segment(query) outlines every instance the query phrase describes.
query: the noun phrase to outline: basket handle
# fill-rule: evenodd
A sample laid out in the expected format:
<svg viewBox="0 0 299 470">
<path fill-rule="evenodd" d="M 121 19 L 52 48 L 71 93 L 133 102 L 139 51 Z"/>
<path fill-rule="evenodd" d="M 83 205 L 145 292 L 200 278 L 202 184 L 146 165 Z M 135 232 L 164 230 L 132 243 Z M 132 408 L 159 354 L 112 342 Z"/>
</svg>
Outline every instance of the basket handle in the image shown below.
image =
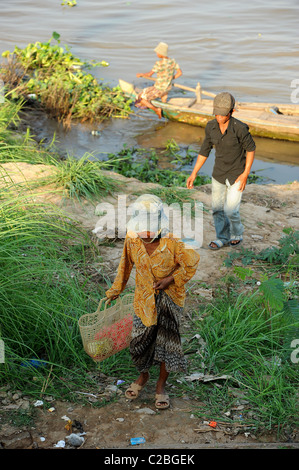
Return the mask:
<svg viewBox="0 0 299 470">
<path fill-rule="evenodd" d="M 110 304 L 112 299 L 110 298 L 104 297 L 106 298 L 101 299 L 99 303 L 98 307 L 96 311 L 96 313 L 99 313 L 101 309 L 102 305 L 103 302 L 106 301 L 105 304 L 104 310 L 106 310 L 108 304 Z"/>
<path fill-rule="evenodd" d="M 110 300 L 106 297 L 104 298 L 102 298 L 99 303 L 98 307 L 96 311 L 96 313 L 100 312 L 102 305 L 103 302 L 106 301 L 105 304 L 105 308 L 106 310 L 107 302 Z"/>
</svg>

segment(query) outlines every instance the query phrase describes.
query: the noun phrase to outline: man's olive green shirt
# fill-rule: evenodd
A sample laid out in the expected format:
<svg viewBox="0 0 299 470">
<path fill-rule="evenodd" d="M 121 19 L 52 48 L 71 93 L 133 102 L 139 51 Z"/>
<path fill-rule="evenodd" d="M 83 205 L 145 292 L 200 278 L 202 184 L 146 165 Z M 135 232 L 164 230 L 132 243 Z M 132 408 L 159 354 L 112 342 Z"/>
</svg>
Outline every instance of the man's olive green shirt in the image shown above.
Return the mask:
<svg viewBox="0 0 299 470">
<path fill-rule="evenodd" d="M 225 184 L 226 178 L 232 185 L 238 177 L 244 172 L 246 161 L 246 153 L 255 150 L 256 146 L 254 141 L 249 131 L 249 127 L 244 123 L 233 117 L 231 117 L 226 131 L 222 134 L 220 130 L 218 122 L 215 118 L 207 124 L 205 131 L 205 137 L 199 153 L 203 156 L 208 157 L 212 148 L 215 147 L 215 162 L 212 175 L 219 183 Z"/>
</svg>

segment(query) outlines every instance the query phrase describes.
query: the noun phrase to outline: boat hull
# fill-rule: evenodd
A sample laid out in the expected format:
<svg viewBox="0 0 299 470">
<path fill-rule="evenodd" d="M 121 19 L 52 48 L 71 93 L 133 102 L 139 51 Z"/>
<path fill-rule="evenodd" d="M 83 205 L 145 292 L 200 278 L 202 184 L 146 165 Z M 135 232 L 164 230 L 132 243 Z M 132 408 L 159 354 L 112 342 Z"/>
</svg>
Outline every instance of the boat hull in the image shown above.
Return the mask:
<svg viewBox="0 0 299 470">
<path fill-rule="evenodd" d="M 252 135 L 265 138 L 290 141 L 299 142 L 299 106 L 269 103 L 237 103 L 234 117 L 247 124 Z M 156 100 L 151 101 L 153 105 L 161 108 L 163 117 L 171 121 L 174 121 L 204 128 L 210 120 L 214 119 L 213 110 L 213 103 L 211 99 L 204 99 L 199 102 L 194 98 L 172 98 L 166 103 Z M 126 95 L 134 100 L 139 92 L 132 84 L 119 80 L 120 86 Z"/>
<path fill-rule="evenodd" d="M 285 140 L 299 142 L 299 120 L 297 117 L 298 123 L 298 127 L 294 123 L 294 128 L 290 128 L 288 125 L 284 126 L 283 123 L 275 124 L 264 122 L 255 122 L 253 118 L 242 117 L 241 113 L 235 112 L 234 116 L 238 119 L 246 123 L 249 127 L 251 134 L 255 136 L 280 140 Z M 176 108 L 155 100 L 152 102 L 154 106 L 158 106 L 162 108 L 163 116 L 164 117 L 169 120 L 183 123 L 204 128 L 210 120 L 214 119 L 216 117 L 209 113 L 192 112 L 192 110 Z"/>
</svg>

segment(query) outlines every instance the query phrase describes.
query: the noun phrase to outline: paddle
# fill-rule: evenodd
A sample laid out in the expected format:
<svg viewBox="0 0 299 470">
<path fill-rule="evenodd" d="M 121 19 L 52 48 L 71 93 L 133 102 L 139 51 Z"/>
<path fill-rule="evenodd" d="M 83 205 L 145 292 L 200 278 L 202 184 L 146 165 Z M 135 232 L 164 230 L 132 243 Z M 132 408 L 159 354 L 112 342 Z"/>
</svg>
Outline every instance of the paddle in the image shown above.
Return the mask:
<svg viewBox="0 0 299 470">
<path fill-rule="evenodd" d="M 214 98 L 216 95 L 216 94 L 203 90 L 200 88 L 200 84 L 198 82 L 198 88 L 196 89 L 182 85 L 175 83 L 173 83 L 173 86 L 187 91 L 191 91 L 197 94 L 199 91 L 204 95 L 209 96 Z M 138 77 L 141 78 L 145 78 L 149 80 L 156 81 L 156 79 L 152 77 L 148 77 L 144 76 L 146 77 Z"/>
</svg>

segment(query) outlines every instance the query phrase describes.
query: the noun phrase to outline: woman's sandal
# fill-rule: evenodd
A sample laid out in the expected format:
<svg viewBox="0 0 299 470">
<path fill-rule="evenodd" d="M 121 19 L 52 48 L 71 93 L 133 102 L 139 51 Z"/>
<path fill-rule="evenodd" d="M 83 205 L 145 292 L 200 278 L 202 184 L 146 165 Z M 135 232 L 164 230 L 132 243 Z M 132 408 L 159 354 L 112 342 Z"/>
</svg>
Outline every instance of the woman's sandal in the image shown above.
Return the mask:
<svg viewBox="0 0 299 470">
<path fill-rule="evenodd" d="M 155 397 L 156 401 L 155 402 L 155 407 L 158 409 L 165 409 L 169 408 L 170 404 L 169 400 L 169 396 L 166 394 L 156 394 Z"/>
<path fill-rule="evenodd" d="M 132 383 L 131 384 L 125 392 L 126 399 L 127 398 L 132 400 L 137 398 L 139 394 L 139 393 L 146 385 L 148 381 L 148 379 L 144 385 L 140 385 L 134 382 Z"/>
</svg>

